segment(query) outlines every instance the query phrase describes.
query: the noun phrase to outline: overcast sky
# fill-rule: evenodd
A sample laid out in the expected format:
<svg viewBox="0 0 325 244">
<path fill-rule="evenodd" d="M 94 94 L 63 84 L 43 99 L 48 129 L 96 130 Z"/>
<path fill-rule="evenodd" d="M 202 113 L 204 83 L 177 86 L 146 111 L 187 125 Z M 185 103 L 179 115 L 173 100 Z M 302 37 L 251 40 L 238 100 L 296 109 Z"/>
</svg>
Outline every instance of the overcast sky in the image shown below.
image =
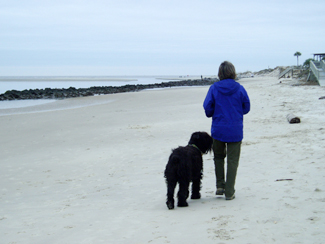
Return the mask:
<svg viewBox="0 0 325 244">
<path fill-rule="evenodd" d="M 297 50 L 303 54 L 298 60 L 301 64 L 315 53 L 325 52 L 325 0 L 279 0 L 265 1 L 235 0 L 231 1 L 207 0 L 89 0 L 0 0 L 0 76 L 15 75 L 209 75 L 216 74 L 220 63 L 225 60 L 231 61 L 239 72 L 248 71 L 257 71 L 278 66 L 295 65 L 298 61 L 293 55 Z"/>
</svg>

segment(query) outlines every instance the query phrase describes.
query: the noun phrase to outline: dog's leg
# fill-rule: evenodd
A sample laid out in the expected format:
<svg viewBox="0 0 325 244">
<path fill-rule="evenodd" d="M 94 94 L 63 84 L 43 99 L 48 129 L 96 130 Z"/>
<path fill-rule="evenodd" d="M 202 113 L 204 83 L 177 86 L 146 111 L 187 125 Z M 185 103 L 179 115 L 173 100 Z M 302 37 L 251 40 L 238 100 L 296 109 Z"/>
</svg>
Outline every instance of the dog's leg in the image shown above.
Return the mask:
<svg viewBox="0 0 325 244">
<path fill-rule="evenodd" d="M 183 180 L 179 182 L 178 200 L 178 207 L 187 207 L 188 205 L 188 203 L 186 201 L 189 195 L 189 189 L 188 191 L 189 186 L 189 182 L 184 180 Z"/>
<path fill-rule="evenodd" d="M 168 181 L 167 179 L 166 183 L 167 181 L 167 200 L 166 204 L 169 210 L 170 209 L 174 209 L 174 193 L 177 182 L 175 181 L 170 180 Z"/>
<path fill-rule="evenodd" d="M 191 199 L 200 199 L 201 197 L 200 192 L 201 184 L 201 180 L 199 179 L 195 179 L 197 180 L 193 180 L 192 185 L 192 190 Z"/>
</svg>

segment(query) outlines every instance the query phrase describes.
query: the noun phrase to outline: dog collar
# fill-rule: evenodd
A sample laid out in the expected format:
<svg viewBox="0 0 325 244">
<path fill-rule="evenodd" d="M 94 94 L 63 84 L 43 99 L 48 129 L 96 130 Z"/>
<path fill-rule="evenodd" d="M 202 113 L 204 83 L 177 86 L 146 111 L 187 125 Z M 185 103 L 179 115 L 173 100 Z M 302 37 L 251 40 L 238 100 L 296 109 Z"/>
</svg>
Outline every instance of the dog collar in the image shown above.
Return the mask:
<svg viewBox="0 0 325 244">
<path fill-rule="evenodd" d="M 190 144 L 188 145 L 194 147 L 200 151 L 203 156 L 204 153 L 194 144 Z"/>
</svg>

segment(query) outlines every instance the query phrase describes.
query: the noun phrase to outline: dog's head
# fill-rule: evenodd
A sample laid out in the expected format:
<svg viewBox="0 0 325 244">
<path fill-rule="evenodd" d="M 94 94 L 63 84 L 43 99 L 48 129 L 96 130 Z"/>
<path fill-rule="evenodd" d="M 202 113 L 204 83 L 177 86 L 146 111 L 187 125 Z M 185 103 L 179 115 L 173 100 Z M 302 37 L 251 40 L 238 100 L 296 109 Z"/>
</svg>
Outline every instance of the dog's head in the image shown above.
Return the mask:
<svg viewBox="0 0 325 244">
<path fill-rule="evenodd" d="M 211 151 L 212 149 L 213 140 L 211 136 L 208 133 L 204 132 L 194 132 L 191 136 L 191 137 L 188 144 L 193 144 L 197 147 L 199 148 L 202 153 L 207 153 Z"/>
</svg>

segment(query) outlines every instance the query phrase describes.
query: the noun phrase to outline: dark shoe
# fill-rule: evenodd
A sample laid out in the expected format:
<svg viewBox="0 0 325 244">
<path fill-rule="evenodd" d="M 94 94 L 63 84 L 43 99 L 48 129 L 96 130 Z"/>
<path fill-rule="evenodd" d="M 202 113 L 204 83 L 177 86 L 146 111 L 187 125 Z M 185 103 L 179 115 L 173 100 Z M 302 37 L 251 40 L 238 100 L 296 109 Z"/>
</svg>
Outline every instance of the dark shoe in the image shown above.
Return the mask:
<svg viewBox="0 0 325 244">
<path fill-rule="evenodd" d="M 181 207 L 187 207 L 188 205 L 189 204 L 185 201 L 178 202 L 178 205 L 176 206 Z"/>
<path fill-rule="evenodd" d="M 191 198 L 192 199 L 200 199 L 201 198 L 201 194 L 199 193 L 192 193 Z"/>
<path fill-rule="evenodd" d="M 166 204 L 169 210 L 170 208 L 170 210 L 173 209 L 174 209 L 174 201 L 167 201 Z"/>
<path fill-rule="evenodd" d="M 223 195 L 225 193 L 225 189 L 221 188 L 217 188 L 216 195 Z"/>
<path fill-rule="evenodd" d="M 234 194 L 230 197 L 226 197 L 226 200 L 233 200 L 235 198 L 235 194 Z"/>
</svg>

